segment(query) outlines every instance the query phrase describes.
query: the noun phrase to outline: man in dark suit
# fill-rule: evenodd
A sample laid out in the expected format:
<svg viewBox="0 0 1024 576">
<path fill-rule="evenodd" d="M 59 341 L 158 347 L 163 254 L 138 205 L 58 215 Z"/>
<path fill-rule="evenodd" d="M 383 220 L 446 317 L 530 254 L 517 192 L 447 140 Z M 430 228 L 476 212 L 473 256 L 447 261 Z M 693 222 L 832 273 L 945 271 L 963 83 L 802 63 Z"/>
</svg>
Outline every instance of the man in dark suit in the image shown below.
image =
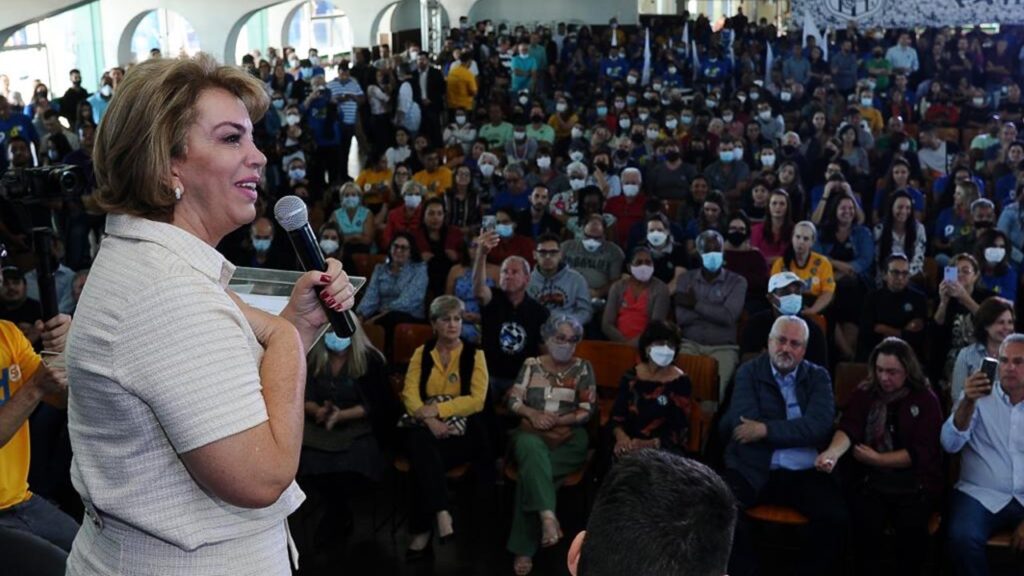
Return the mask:
<svg viewBox="0 0 1024 576">
<path fill-rule="evenodd" d="M 443 145 L 441 128 L 443 120 L 442 116 L 445 106 L 446 82 L 442 73 L 436 68 L 430 65 L 430 60 L 426 53 L 420 52 L 417 57 L 416 67 L 412 73 L 412 84 L 414 99 L 421 108 L 422 116 L 421 131 L 428 139 L 433 147 L 439 147 Z"/>
<path fill-rule="evenodd" d="M 762 503 L 793 507 L 809 519 L 808 535 L 796 558 L 797 574 L 834 574 L 833 565 L 840 558 L 841 542 L 846 532 L 847 512 L 839 489 L 832 476 L 816 471 L 815 462 L 819 449 L 828 444 L 833 431 L 834 405 L 830 376 L 825 368 L 804 360 L 809 331 L 806 322 L 798 316 L 780 316 L 774 323 L 769 336 L 768 352 L 742 365 L 737 372 L 731 404 L 719 425 L 719 433 L 732 436 L 726 448 L 724 478 L 736 497 L 740 508 L 729 572 L 732 576 L 746 576 L 756 573 L 757 561 L 749 533 L 749 521 L 743 512 Z"/>
</svg>

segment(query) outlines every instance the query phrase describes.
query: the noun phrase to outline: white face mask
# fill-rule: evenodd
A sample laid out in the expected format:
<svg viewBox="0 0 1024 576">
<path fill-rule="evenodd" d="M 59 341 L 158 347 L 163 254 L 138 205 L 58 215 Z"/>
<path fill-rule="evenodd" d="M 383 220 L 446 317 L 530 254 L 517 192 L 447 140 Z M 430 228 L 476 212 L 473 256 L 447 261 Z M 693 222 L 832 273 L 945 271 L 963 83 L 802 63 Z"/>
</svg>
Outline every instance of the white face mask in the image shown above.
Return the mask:
<svg viewBox="0 0 1024 576">
<path fill-rule="evenodd" d="M 649 351 L 649 357 L 658 367 L 665 367 L 669 365 L 674 361 L 676 354 L 675 350 L 669 346 L 663 345 L 652 346 Z"/>
<path fill-rule="evenodd" d="M 665 244 L 667 240 L 668 236 L 666 232 L 656 230 L 654 231 L 648 232 L 647 237 L 648 242 L 653 246 L 659 247 Z"/>
<path fill-rule="evenodd" d="M 645 283 L 649 281 L 653 275 L 654 269 L 653 265 L 630 265 L 630 271 L 634 278 L 640 282 Z"/>
<path fill-rule="evenodd" d="M 977 107 L 981 107 L 984 103 L 984 98 L 978 97 L 976 97 L 972 99 L 972 103 Z"/>
<path fill-rule="evenodd" d="M 464 125 L 466 121 L 466 117 L 463 115 L 456 115 L 455 118 L 456 124 L 460 126 Z"/>
<path fill-rule="evenodd" d="M 656 130 L 647 130 L 646 132 L 646 136 L 648 140 L 657 140 L 660 135 L 660 131 Z"/>
<path fill-rule="evenodd" d="M 422 200 L 422 196 L 418 194 L 412 194 L 404 197 L 405 206 L 411 209 L 416 209 L 420 204 Z"/>
<path fill-rule="evenodd" d="M 780 93 L 780 100 L 784 102 L 788 102 L 791 101 L 792 97 L 792 93 L 784 91 Z"/>
<path fill-rule="evenodd" d="M 758 115 L 760 119 L 765 120 L 770 120 L 772 117 L 771 113 L 772 114 L 770 110 L 763 110 L 765 111 L 760 111 Z"/>
<path fill-rule="evenodd" d="M 569 153 L 570 159 L 575 162 L 579 162 L 583 160 L 585 156 L 584 152 L 576 150 Z"/>
<path fill-rule="evenodd" d="M 574 139 L 578 139 L 583 137 L 583 130 L 578 128 L 572 128 L 571 131 L 571 137 Z"/>
<path fill-rule="evenodd" d="M 286 121 L 288 125 L 297 125 L 300 121 L 300 116 L 294 114 L 290 114 L 286 116 Z"/>
<path fill-rule="evenodd" d="M 518 141 L 521 141 L 526 139 L 526 133 L 517 131 L 515 132 L 514 133 L 514 139 Z"/>
<path fill-rule="evenodd" d="M 671 120 L 666 120 L 665 125 L 666 129 L 670 130 L 671 131 L 676 129 L 678 125 L 678 121 L 674 119 L 669 119 Z"/>
<path fill-rule="evenodd" d="M 727 114 L 722 117 L 723 122 L 727 123 L 732 123 L 735 117 L 731 114 Z"/>
<path fill-rule="evenodd" d="M 110 97 L 112 93 L 112 89 L 110 85 L 103 85 L 100 89 L 100 94 L 104 97 Z"/>
<path fill-rule="evenodd" d="M 485 177 L 490 177 L 494 174 L 495 170 L 495 166 L 490 164 L 480 164 L 479 167 L 481 174 Z"/>
<path fill-rule="evenodd" d="M 636 184 L 622 184 L 622 190 L 626 197 L 635 197 L 639 192 L 640 187 Z"/>
<path fill-rule="evenodd" d="M 773 167 L 775 165 L 776 157 L 773 155 L 761 155 L 761 162 L 762 166 L 769 168 Z"/>
<path fill-rule="evenodd" d="M 339 246 L 339 242 L 335 240 L 331 239 L 323 239 L 319 242 L 322 252 L 326 255 L 332 254 L 338 251 Z"/>
<path fill-rule="evenodd" d="M 569 184 L 570 182 L 570 187 L 573 191 L 577 191 L 585 186 L 586 182 L 585 179 L 579 178 L 573 178 L 575 179 L 570 179 Z"/>
<path fill-rule="evenodd" d="M 589 252 L 595 252 L 601 247 L 602 243 L 599 239 L 586 238 L 582 240 L 583 247 Z"/>
<path fill-rule="evenodd" d="M 568 108 L 567 104 L 565 103 L 557 103 L 556 106 L 556 111 L 560 113 L 561 113 L 565 112 Z"/>
<path fill-rule="evenodd" d="M 628 118 L 623 118 L 618 121 L 620 128 L 627 129 L 631 128 L 631 120 Z"/>
<path fill-rule="evenodd" d="M 1002 247 L 989 247 L 984 250 L 985 261 L 991 264 L 998 264 L 1003 261 L 1006 254 L 1006 249 Z"/>
<path fill-rule="evenodd" d="M 544 170 L 550 168 L 551 164 L 551 157 L 541 156 L 536 159 L 537 167 Z"/>
</svg>

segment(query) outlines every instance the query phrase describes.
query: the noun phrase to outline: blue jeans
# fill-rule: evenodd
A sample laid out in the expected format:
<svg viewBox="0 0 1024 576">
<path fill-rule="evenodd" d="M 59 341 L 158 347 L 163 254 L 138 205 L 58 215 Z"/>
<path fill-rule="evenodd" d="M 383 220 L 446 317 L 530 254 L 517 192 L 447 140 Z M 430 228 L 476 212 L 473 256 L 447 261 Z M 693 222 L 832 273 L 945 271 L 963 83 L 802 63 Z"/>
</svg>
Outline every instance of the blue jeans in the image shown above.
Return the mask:
<svg viewBox="0 0 1024 576">
<path fill-rule="evenodd" d="M 0 511 L 0 528 L 5 528 L 27 532 L 45 540 L 66 552 L 70 552 L 73 541 L 78 531 L 79 527 L 75 520 L 48 501 L 40 496 L 34 494 L 30 499 L 22 503 Z"/>
<path fill-rule="evenodd" d="M 959 490 L 955 490 L 950 500 L 950 516 L 948 537 L 950 545 L 950 552 L 955 574 L 959 576 L 987 576 L 989 572 L 986 554 L 986 543 L 993 533 L 1009 528 L 1014 530 L 1020 522 L 1024 521 L 1024 507 L 1014 499 L 997 513 L 990 513 L 979 501 Z"/>
</svg>

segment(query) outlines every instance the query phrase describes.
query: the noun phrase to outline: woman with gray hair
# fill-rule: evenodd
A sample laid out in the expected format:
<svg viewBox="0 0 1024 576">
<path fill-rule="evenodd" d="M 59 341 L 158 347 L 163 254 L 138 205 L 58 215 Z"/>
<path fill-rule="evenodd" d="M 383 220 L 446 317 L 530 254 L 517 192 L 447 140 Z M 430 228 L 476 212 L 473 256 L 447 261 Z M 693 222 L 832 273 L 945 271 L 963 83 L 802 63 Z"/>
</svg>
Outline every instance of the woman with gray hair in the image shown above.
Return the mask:
<svg viewBox="0 0 1024 576">
<path fill-rule="evenodd" d="M 464 304 L 454 296 L 445 295 L 435 298 L 429 307 L 429 318 L 436 337 L 415 350 L 409 364 L 402 393 L 402 400 L 407 413 L 398 424 L 408 428 L 405 438 L 405 447 L 413 481 L 409 525 L 412 538 L 406 554 L 407 560 L 417 560 L 428 557 L 432 552 L 430 541 L 435 523 L 442 544 L 454 534 L 446 483 L 446 472 L 456 466 L 485 457 L 487 453 L 486 435 L 475 420 L 484 407 L 489 377 L 483 351 L 460 339 Z"/>
<path fill-rule="evenodd" d="M 519 427 L 511 436 L 510 451 L 518 470 L 511 533 L 506 547 L 515 555 L 513 568 L 517 575 L 523 576 L 532 570 L 532 557 L 539 547 L 549 547 L 559 543 L 562 533 L 555 511 L 556 507 L 556 487 L 565 476 L 577 470 L 585 462 L 589 440 L 585 424 L 594 414 L 596 398 L 596 383 L 592 366 L 588 361 L 574 356 L 576 345 L 582 338 L 584 328 L 572 316 L 555 314 L 542 326 L 541 335 L 549 353 L 525 362 L 509 395 L 509 410 L 522 418 Z"/>
</svg>

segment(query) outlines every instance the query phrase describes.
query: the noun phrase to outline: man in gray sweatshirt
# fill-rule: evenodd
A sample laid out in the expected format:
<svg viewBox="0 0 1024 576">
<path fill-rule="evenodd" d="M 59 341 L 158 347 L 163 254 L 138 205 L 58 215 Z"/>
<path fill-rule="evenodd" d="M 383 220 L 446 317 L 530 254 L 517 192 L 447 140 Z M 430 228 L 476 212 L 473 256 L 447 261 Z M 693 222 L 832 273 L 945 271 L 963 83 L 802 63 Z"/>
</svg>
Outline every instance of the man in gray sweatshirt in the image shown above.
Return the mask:
<svg viewBox="0 0 1024 576">
<path fill-rule="evenodd" d="M 559 239 L 556 235 L 546 234 L 539 237 L 535 251 L 536 268 L 532 271 L 527 291 L 529 296 L 546 307 L 552 313 L 560 312 L 571 315 L 582 325 L 586 325 L 592 315 L 589 287 L 583 276 L 563 263 Z"/>
</svg>

